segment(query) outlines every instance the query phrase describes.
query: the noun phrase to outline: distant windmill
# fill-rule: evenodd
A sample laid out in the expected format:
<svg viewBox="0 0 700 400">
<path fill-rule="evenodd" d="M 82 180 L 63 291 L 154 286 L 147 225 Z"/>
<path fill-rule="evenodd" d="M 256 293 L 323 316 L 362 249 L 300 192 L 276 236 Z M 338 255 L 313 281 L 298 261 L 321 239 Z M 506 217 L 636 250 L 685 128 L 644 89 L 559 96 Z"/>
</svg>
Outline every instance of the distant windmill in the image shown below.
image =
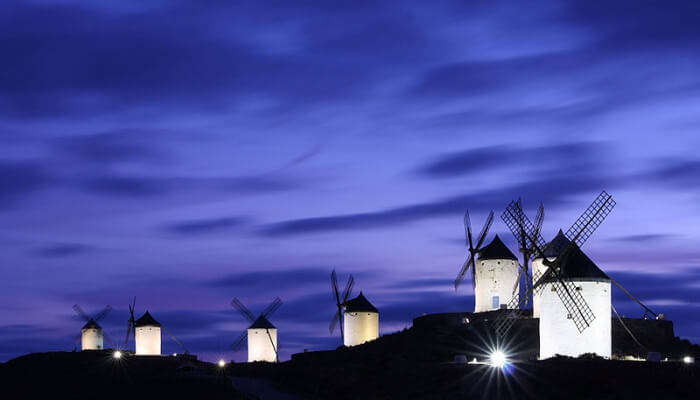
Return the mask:
<svg viewBox="0 0 700 400">
<path fill-rule="evenodd" d="M 331 274 L 331 284 L 336 303 L 337 309 L 329 327 L 330 334 L 332 334 L 336 325 L 340 325 L 341 339 L 344 345 L 350 347 L 374 340 L 379 337 L 379 310 L 366 298 L 362 292 L 355 298 L 348 299 L 354 286 L 354 277 L 350 275 L 341 296 L 337 283 L 337 277 L 334 269 Z"/>
<path fill-rule="evenodd" d="M 106 336 L 109 341 L 109 338 L 98 323 L 101 320 L 113 309 L 110 305 L 105 306 L 101 311 L 93 316 L 88 315 L 77 303 L 72 308 L 86 323 L 81 329 L 81 334 L 78 336 L 81 340 L 81 350 L 102 350 L 104 347 L 104 339 Z"/>
<path fill-rule="evenodd" d="M 340 335 L 341 341 L 344 341 L 344 324 L 342 319 L 343 313 L 343 306 L 351 292 L 354 285 L 354 278 L 350 274 L 341 296 L 338 286 L 336 271 L 334 269 L 331 274 L 331 286 L 336 304 L 336 311 L 329 326 L 329 332 L 333 334 L 336 325 L 339 325 Z"/>
<path fill-rule="evenodd" d="M 247 340 L 248 346 L 248 362 L 262 361 L 269 362 L 276 362 L 279 360 L 278 351 L 278 332 L 276 327 L 269 321 L 269 317 L 282 305 L 281 299 L 277 296 L 268 307 L 256 318 L 252 312 L 236 297 L 231 302 L 232 307 L 238 310 L 243 317 L 252 324 L 246 330 L 237 340 L 232 346 L 233 351 L 238 351 Z"/>
<path fill-rule="evenodd" d="M 533 275 L 533 286 L 529 289 L 524 297 L 515 295 L 507 307 L 511 310 L 498 316 L 494 325 L 496 331 L 499 336 L 504 337 L 518 318 L 522 316 L 522 309 L 526 300 L 533 292 L 538 296 L 546 284 L 551 284 L 552 291 L 556 293 L 567 312 L 567 318 L 573 322 L 580 333 L 590 326 L 595 317 L 590 307 L 582 295 L 578 286 L 563 274 L 568 260 L 572 256 L 576 256 L 582 246 L 614 208 L 615 202 L 610 195 L 603 191 L 585 211 L 566 233 L 568 243 L 553 260 L 545 256 L 545 243 L 535 226 L 524 213 L 518 201 L 512 201 L 501 216 L 504 222 L 515 236 L 525 233 L 534 250 L 534 256 L 540 257 L 547 268 L 543 273 L 538 272 Z"/>
<path fill-rule="evenodd" d="M 467 272 L 471 267 L 472 279 L 472 285 L 475 289 L 476 282 L 475 259 L 485 239 L 489 229 L 493 221 L 494 212 L 490 212 L 482 229 L 478 236 L 477 235 L 476 245 L 474 245 L 472 234 L 469 212 L 467 211 L 464 216 L 464 225 L 466 245 L 468 250 L 468 255 L 467 259 L 462 266 L 459 273 L 454 282 L 455 291 L 458 288 Z"/>
<path fill-rule="evenodd" d="M 135 303 L 135 296 L 132 303 L 129 306 L 129 315 L 125 344 L 126 349 L 128 346 L 129 337 L 132 336 L 134 340 L 135 355 L 161 355 L 162 351 L 162 338 L 161 331 L 165 333 L 169 337 L 180 347 L 183 353 L 188 354 L 187 348 L 176 338 L 166 330 L 164 326 L 153 317 L 148 310 L 138 319 L 134 319 Z"/>
<path fill-rule="evenodd" d="M 530 280 L 529 269 L 530 258 L 535 254 L 535 246 L 528 239 L 528 237 L 539 237 L 544 217 L 544 207 L 540 203 L 533 227 L 533 232 L 526 232 L 524 229 L 525 224 L 523 219 L 525 215 L 524 212 L 516 215 L 518 219 L 517 228 L 517 232 L 514 232 L 514 236 L 518 244 L 519 250 L 522 255 L 522 262 L 516 283 L 513 288 L 512 295 L 516 295 L 522 275 L 525 275 L 525 294 L 531 286 Z M 518 198 L 517 205 L 518 209 L 522 210 L 522 201 Z M 528 296 L 524 296 L 524 305 L 530 304 Z"/>
</svg>

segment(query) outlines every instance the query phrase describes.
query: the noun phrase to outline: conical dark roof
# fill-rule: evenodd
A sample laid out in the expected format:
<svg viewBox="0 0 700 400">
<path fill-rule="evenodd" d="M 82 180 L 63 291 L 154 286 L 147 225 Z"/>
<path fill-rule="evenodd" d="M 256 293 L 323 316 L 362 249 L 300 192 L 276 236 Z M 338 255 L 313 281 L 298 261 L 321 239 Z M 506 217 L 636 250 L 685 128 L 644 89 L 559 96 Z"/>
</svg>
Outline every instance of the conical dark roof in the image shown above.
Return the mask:
<svg viewBox="0 0 700 400">
<path fill-rule="evenodd" d="M 567 259 L 562 261 L 561 270 L 561 274 L 563 278 L 574 279 L 603 279 L 607 280 L 611 279 L 582 251 L 582 250 L 575 244 Z M 545 249 L 543 250 L 545 257 L 550 258 L 558 257 L 565 248 L 569 245 L 570 242 L 561 229 L 554 239 L 546 245 Z"/>
<path fill-rule="evenodd" d="M 91 319 L 81 328 L 82 330 L 89 329 L 102 329 L 100 325 L 95 321 L 92 319 Z"/>
<path fill-rule="evenodd" d="M 479 260 L 500 259 L 506 259 L 517 260 L 517 258 L 508 248 L 501 240 L 497 234 L 494 238 L 486 247 L 482 247 L 478 254 Z"/>
<path fill-rule="evenodd" d="M 154 319 L 148 311 L 146 311 L 144 315 L 137 319 L 134 324 L 136 327 L 147 326 L 155 326 L 159 327 L 162 325 Z"/>
<path fill-rule="evenodd" d="M 378 309 L 370 303 L 368 299 L 361 292 L 356 298 L 349 300 L 345 302 L 345 312 L 372 312 L 379 313 Z"/>
<path fill-rule="evenodd" d="M 253 324 L 247 329 L 276 329 L 276 328 L 265 316 L 261 315 L 253 322 Z"/>
<path fill-rule="evenodd" d="M 566 247 L 570 242 L 561 229 L 560 229 L 558 233 L 553 240 L 549 242 L 542 250 L 546 258 L 553 258 L 558 256 Z M 534 257 L 537 258 L 543 258 L 541 257 Z"/>
</svg>

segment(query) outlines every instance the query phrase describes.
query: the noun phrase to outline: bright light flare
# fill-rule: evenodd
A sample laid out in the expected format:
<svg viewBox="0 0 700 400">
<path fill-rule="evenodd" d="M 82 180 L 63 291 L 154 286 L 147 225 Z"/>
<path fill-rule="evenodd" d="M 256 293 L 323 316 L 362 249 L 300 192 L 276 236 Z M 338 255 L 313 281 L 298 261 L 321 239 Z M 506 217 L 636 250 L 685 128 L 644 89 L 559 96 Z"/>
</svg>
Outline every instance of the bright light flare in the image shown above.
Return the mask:
<svg viewBox="0 0 700 400">
<path fill-rule="evenodd" d="M 116 359 L 121 359 L 122 355 L 122 352 L 120 351 L 115 351 L 113 354 L 113 358 Z"/>
<path fill-rule="evenodd" d="M 695 362 L 695 361 L 694 357 L 688 356 L 684 356 L 682 360 L 684 364 L 691 364 Z"/>
<path fill-rule="evenodd" d="M 222 359 L 220 359 L 217 363 L 220 368 L 224 368 L 226 366 L 226 362 Z"/>
<path fill-rule="evenodd" d="M 499 368 L 503 368 L 507 363 L 507 359 L 506 354 L 499 350 L 495 350 L 490 356 L 490 364 L 492 367 Z"/>
</svg>

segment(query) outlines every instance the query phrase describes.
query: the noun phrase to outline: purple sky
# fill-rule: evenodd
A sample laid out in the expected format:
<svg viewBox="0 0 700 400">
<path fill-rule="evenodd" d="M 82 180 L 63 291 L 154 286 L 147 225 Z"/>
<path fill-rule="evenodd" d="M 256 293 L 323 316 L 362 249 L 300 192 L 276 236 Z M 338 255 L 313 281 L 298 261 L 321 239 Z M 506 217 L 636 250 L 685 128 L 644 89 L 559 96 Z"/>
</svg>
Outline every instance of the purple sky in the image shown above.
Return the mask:
<svg viewBox="0 0 700 400">
<path fill-rule="evenodd" d="M 334 266 L 344 278 L 352 271 L 360 288 L 382 312 L 382 333 L 402 329 L 423 312 L 472 310 L 473 298 L 469 281 L 456 292 L 450 286 L 464 258 L 462 214 L 469 207 L 477 230 L 491 208 L 499 215 L 509 200 L 521 195 L 532 216 L 539 200 L 545 204 L 544 239 L 571 224 L 602 188 L 614 195 L 619 205 L 583 249 L 600 267 L 674 322 L 677 335 L 700 342 L 700 134 L 700 31 L 698 2 L 618 1 L 604 6 L 592 1 L 510 2 L 390 2 L 353 1 L 342 7 L 326 1 L 261 5 L 261 1 L 155 1 L 144 7 L 143 1 L 9 0 L 0 14 L 0 269 L 0 361 L 33 351 L 70 349 L 81 326 L 70 307 L 77 302 L 90 313 L 110 303 L 115 309 L 103 324 L 109 335 L 123 342 L 129 298 L 136 295 L 139 314 L 148 308 L 170 331 L 204 359 L 243 357 L 227 350 L 247 324 L 228 304 L 234 295 L 259 312 L 277 295 L 286 302 L 271 320 L 280 328 L 281 358 L 303 349 L 332 349 L 340 339 L 328 336 L 328 323 L 334 311 L 327 277 Z M 641 316 L 642 312 L 617 291 L 614 304 L 627 316 Z M 497 217 L 493 229 L 513 248 L 506 226 Z M 179 351 L 167 338 L 165 351 Z"/>
</svg>

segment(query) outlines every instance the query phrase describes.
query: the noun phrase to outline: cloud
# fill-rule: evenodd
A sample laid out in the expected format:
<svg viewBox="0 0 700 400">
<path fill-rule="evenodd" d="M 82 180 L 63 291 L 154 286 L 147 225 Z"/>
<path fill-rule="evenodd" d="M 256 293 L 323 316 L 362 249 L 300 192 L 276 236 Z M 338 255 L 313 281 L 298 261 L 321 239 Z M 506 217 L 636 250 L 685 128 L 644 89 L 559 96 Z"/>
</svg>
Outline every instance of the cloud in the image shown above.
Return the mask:
<svg viewBox="0 0 700 400">
<path fill-rule="evenodd" d="M 92 247 L 84 244 L 76 243 L 61 243 L 35 249 L 34 253 L 42 257 L 47 258 L 60 258 L 78 255 L 88 252 L 93 249 Z"/>
<path fill-rule="evenodd" d="M 174 182 L 170 180 L 138 176 L 103 175 L 103 176 L 89 178 L 82 182 L 81 186 L 88 191 L 93 193 L 112 196 L 135 197 L 148 197 L 165 194 L 172 190 Z"/>
<path fill-rule="evenodd" d="M 582 142 L 567 143 L 529 147 L 524 147 L 500 145 L 470 149 L 441 156 L 418 169 L 419 174 L 434 178 L 441 178 L 459 176 L 490 170 L 514 167 L 519 167 L 525 170 L 534 166 L 541 169 L 548 168 L 559 173 L 573 171 L 585 165 L 595 164 L 600 157 L 600 153 L 607 150 L 608 146 L 604 143 Z"/>
<path fill-rule="evenodd" d="M 553 176 L 551 177 L 509 186 L 502 189 L 495 189 L 441 199 L 432 202 L 422 203 L 372 212 L 297 219 L 269 224 L 261 228 L 260 233 L 266 236 L 288 236 L 335 231 L 348 231 L 393 226 L 441 216 L 462 214 L 465 209 L 476 212 L 487 212 L 500 205 L 506 205 L 510 201 L 519 197 L 537 199 L 545 203 L 549 208 L 563 204 L 568 197 L 584 193 L 595 193 L 603 187 L 608 179 L 601 176 L 573 176 L 565 177 Z M 549 190 L 553 187 L 559 188 L 555 191 Z"/>
<path fill-rule="evenodd" d="M 55 180 L 44 167 L 43 165 L 37 162 L 20 162 L 0 161 L 0 207 L 13 205 L 25 197 L 35 192 L 52 184 Z"/>
<path fill-rule="evenodd" d="M 169 224 L 164 228 L 168 231 L 180 235 L 196 235 L 225 232 L 243 225 L 249 220 L 244 217 L 221 217 L 223 218 L 205 219 L 185 221 Z"/>
<path fill-rule="evenodd" d="M 638 234 L 632 235 L 621 236 L 611 239 L 622 242 L 637 243 L 644 243 L 664 241 L 675 237 L 678 235 L 668 234 Z"/>
<path fill-rule="evenodd" d="M 158 149 L 156 139 L 161 133 L 157 131 L 131 129 L 98 134 L 79 135 L 57 138 L 55 142 L 57 149 L 64 153 L 77 158 L 78 160 L 92 163 L 107 164 L 126 161 L 135 161 L 147 163 L 159 163 L 164 161 L 167 157 L 162 150 Z"/>
<path fill-rule="evenodd" d="M 700 161 L 696 160 L 684 160 L 671 162 L 656 169 L 646 174 L 646 177 L 669 186 L 673 186 L 683 188 L 695 189 L 700 188 Z"/>
<path fill-rule="evenodd" d="M 228 290 L 242 290 L 249 293 L 253 293 L 262 288 L 268 288 L 271 282 L 275 282 L 275 287 L 281 291 L 292 288 L 303 286 L 307 288 L 317 284 L 328 284 L 330 277 L 331 267 L 286 267 L 278 269 L 266 271 L 244 272 L 231 274 L 207 281 L 203 283 L 205 286 Z"/>
<path fill-rule="evenodd" d="M 172 3 L 115 16 L 112 10 L 73 4 L 32 4 L 18 1 L 9 3 L 0 21 L 12 39 L 4 48 L 5 59 L 11 62 L 0 76 L 0 98 L 4 115 L 9 118 L 30 119 L 66 116 L 91 117 L 116 110 L 123 111 L 145 105 L 162 109 L 207 111 L 243 105 L 252 98 L 270 98 L 282 101 L 289 107 L 300 107 L 330 100 L 344 101 L 370 91 L 376 69 L 391 70 L 388 66 L 371 56 L 404 55 L 406 62 L 420 50 L 406 46 L 404 41 L 412 34 L 418 40 L 422 35 L 415 34 L 418 24 L 412 23 L 393 7 L 364 5 L 373 10 L 370 14 L 323 4 L 311 4 L 307 6 L 271 8 L 252 4 L 221 4 L 205 7 L 193 2 Z M 285 42 L 298 51 L 294 55 L 285 54 Z M 349 61 L 364 56 L 365 60 L 360 68 Z M 276 41 L 267 40 L 270 35 L 277 37 Z M 289 25 L 276 22 L 287 21 Z"/>
</svg>

